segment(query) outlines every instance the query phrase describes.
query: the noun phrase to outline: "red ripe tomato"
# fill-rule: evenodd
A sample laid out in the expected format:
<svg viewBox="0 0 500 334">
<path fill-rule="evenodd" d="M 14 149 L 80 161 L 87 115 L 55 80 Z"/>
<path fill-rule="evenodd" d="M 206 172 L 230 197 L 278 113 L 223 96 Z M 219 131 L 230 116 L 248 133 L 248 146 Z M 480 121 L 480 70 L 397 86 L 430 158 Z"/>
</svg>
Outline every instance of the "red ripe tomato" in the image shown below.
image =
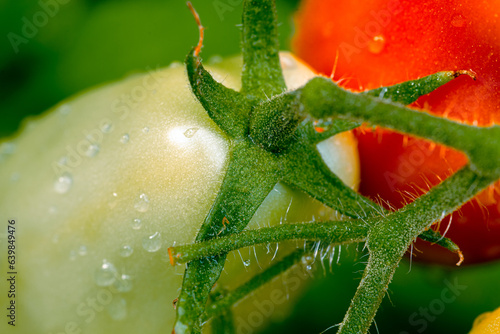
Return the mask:
<svg viewBox="0 0 500 334">
<path fill-rule="evenodd" d="M 464 69 L 477 73 L 477 82 L 461 77 L 417 101 L 414 106 L 448 118 L 476 125 L 487 125 L 500 122 L 500 0 L 345 0 L 329 1 L 323 0 L 305 0 L 296 17 L 297 31 L 292 44 L 295 52 L 317 70 L 334 78 L 340 85 L 353 90 L 365 90 L 421 77 L 438 71 Z M 372 198 L 381 198 L 395 208 L 400 208 L 467 163 L 466 157 L 459 152 L 422 140 L 385 130 L 364 128 L 357 131 L 362 167 L 360 192 Z M 500 192 L 497 184 L 487 189 L 452 215 L 442 220 L 438 228 L 458 244 L 464 253 L 466 265 L 500 258 Z M 417 242 L 416 258 L 449 264 L 456 263 L 456 256 L 436 246 Z"/>
</svg>

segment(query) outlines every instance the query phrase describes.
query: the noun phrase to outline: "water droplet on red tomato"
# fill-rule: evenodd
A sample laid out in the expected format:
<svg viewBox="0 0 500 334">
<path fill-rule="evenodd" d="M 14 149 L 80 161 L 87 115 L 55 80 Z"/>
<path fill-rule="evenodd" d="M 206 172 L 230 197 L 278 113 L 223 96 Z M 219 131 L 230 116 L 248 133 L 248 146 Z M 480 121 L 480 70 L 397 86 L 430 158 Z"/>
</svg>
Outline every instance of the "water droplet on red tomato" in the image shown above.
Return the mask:
<svg viewBox="0 0 500 334">
<path fill-rule="evenodd" d="M 385 37 L 382 35 L 377 35 L 376 37 L 375 35 L 369 43 L 368 48 L 371 53 L 378 54 L 383 50 L 386 43 Z"/>
<path fill-rule="evenodd" d="M 458 14 L 453 17 L 451 22 L 452 26 L 457 27 L 462 27 L 464 26 L 466 22 L 464 17 L 460 14 Z"/>
</svg>

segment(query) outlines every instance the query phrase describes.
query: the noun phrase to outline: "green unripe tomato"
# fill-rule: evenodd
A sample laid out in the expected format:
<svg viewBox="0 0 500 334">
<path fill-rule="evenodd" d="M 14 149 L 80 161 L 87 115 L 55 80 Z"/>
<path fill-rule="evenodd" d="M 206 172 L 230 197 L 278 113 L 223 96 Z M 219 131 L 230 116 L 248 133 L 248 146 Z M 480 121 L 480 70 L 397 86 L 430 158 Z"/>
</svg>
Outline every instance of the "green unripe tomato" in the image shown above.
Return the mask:
<svg viewBox="0 0 500 334">
<path fill-rule="evenodd" d="M 231 141 L 211 120 L 191 92 L 184 68 L 178 63 L 167 68 L 129 77 L 121 81 L 90 90 L 61 103 L 38 118 L 27 122 L 21 132 L 1 145 L 0 169 L 0 218 L 2 233 L 2 252 L 7 249 L 7 225 L 15 226 L 15 263 L 12 271 L 3 252 L 1 270 L 17 272 L 15 283 L 16 327 L 9 326 L 4 318 L 0 326 L 2 333 L 170 333 L 175 316 L 172 302 L 178 295 L 182 280 L 183 266 L 170 266 L 167 251 L 169 246 L 193 242 L 200 226 L 209 211 L 224 177 Z M 336 213 L 303 194 L 278 184 L 262 205 L 247 228 L 330 217 Z M 331 169 L 354 189 L 358 183 L 358 161 L 356 143 L 350 133 L 344 133 L 321 143 L 319 148 Z M 260 269 L 253 256 L 250 265 L 248 252 L 242 251 L 242 258 L 230 254 L 222 283 L 234 286 L 242 283 Z M 237 57 L 207 66 L 215 78 L 231 88 L 240 89 L 241 58 Z M 308 68 L 286 52 L 281 58 L 288 89 L 299 87 L 314 75 Z M 11 284 L 3 279 L 1 285 L 3 310 L 10 305 L 5 294 Z"/>
</svg>

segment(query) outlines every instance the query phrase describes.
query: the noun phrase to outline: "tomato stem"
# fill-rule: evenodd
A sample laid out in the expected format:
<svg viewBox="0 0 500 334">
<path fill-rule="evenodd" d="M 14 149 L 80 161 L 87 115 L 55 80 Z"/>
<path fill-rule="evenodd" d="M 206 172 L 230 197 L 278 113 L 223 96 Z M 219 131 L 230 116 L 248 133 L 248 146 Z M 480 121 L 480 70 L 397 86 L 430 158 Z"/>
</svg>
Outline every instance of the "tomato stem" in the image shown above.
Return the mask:
<svg viewBox="0 0 500 334">
<path fill-rule="evenodd" d="M 227 293 L 226 297 L 210 304 L 202 317 L 203 321 L 207 321 L 211 318 L 219 316 L 228 309 L 239 301 L 270 281 L 277 276 L 282 274 L 291 268 L 301 260 L 307 253 L 302 250 L 297 250 L 274 264 L 261 273 L 255 276 L 239 287 L 234 290 Z"/>
<path fill-rule="evenodd" d="M 471 126 L 452 121 L 445 118 L 433 116 L 427 113 L 410 109 L 398 104 L 363 94 L 352 93 L 341 88 L 327 78 L 316 77 L 308 82 L 301 90 L 301 99 L 305 112 L 316 118 L 340 117 L 359 122 L 365 122 L 402 132 L 429 139 L 434 141 L 462 151 L 469 157 L 471 168 L 478 173 L 486 176 L 500 177 L 500 127 L 495 125 L 488 127 Z"/>
<path fill-rule="evenodd" d="M 365 241 L 370 256 L 362 279 L 338 333 L 367 333 L 397 266 L 409 247 L 419 237 L 437 243 L 459 254 L 459 264 L 464 258 L 456 244 L 430 229 L 431 225 L 456 209 L 500 176 L 500 127 L 482 128 L 464 125 L 404 107 L 462 74 L 475 78 L 473 73 L 466 71 L 441 72 L 419 79 L 360 93 L 346 91 L 327 78 L 317 77 L 298 90 L 286 92 L 279 56 L 276 9 L 273 0 L 246 0 L 244 4 L 242 38 L 243 67 L 241 92 L 237 92 L 217 82 L 203 66 L 199 57 L 204 34 L 198 18 L 200 41 L 186 59 L 188 76 L 193 93 L 213 120 L 230 139 L 229 162 L 224 180 L 216 200 L 199 231 L 196 244 L 168 248 L 171 264 L 188 262 L 177 307 L 176 334 L 199 333 L 203 322 L 214 315 L 222 316 L 223 328 L 232 326 L 227 309 L 247 294 L 292 266 L 302 255 L 298 251 L 252 279 L 240 289 L 228 293 L 220 300 L 213 301 L 209 309 L 204 311 L 211 291 L 223 268 L 227 252 L 245 246 L 294 239 L 319 240 L 329 243 L 347 243 Z M 316 147 L 319 142 L 339 133 L 353 129 L 365 122 L 426 138 L 464 151 L 470 157 L 470 164 L 412 203 L 397 211 L 391 212 L 357 193 L 342 182 L 326 165 Z M 294 224 L 242 232 L 262 202 L 279 181 L 302 191 L 353 220 L 321 223 Z M 318 118 L 323 131 L 318 133 L 315 129 Z"/>
<path fill-rule="evenodd" d="M 285 91 L 286 87 L 280 64 L 279 53 L 279 44 L 277 22 L 276 6 L 274 0 L 245 0 L 243 6 L 243 11 L 242 24 L 243 22 L 241 48 L 243 56 L 244 67 L 242 73 L 242 85 L 241 92 L 246 95 L 249 99 L 257 99 L 264 100 Z"/>
<path fill-rule="evenodd" d="M 453 211 L 480 191 L 488 186 L 494 179 L 478 175 L 467 166 L 439 185 L 433 188 L 426 194 L 420 197 L 402 209 L 388 216 L 370 229 L 366 243 L 370 256 L 359 286 L 339 330 L 338 334 L 357 333 L 366 333 L 371 325 L 376 313 L 399 262 L 412 242 L 416 239 L 421 232 L 429 228 L 431 224 Z"/>
<path fill-rule="evenodd" d="M 337 245 L 351 243 L 361 242 L 365 240 L 368 232 L 368 224 L 362 220 L 351 220 L 347 221 L 312 222 L 297 224 L 287 224 L 274 227 L 262 228 L 255 230 L 250 230 L 220 238 L 214 239 L 204 242 L 177 246 L 169 248 L 169 253 L 175 264 L 180 263 L 185 263 L 199 258 L 212 256 L 231 251 L 244 247 L 273 242 L 279 242 L 287 240 L 297 240 L 320 241 L 327 244 Z"/>
</svg>

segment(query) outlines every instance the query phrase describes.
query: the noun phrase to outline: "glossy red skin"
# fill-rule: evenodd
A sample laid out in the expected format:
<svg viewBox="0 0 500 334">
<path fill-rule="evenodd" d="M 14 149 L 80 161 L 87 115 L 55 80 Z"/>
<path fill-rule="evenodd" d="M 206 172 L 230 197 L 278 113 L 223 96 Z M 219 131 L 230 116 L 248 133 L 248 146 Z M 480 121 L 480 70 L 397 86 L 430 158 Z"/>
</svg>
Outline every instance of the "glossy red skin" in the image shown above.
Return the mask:
<svg viewBox="0 0 500 334">
<path fill-rule="evenodd" d="M 292 45 L 294 52 L 319 72 L 330 75 L 335 67 L 334 79 L 347 88 L 354 90 L 365 90 L 421 77 L 438 71 L 463 69 L 475 71 L 478 81 L 462 76 L 417 101 L 414 105 L 435 114 L 478 125 L 488 125 L 494 122 L 500 123 L 500 0 L 487 1 L 355 0 L 305 0 L 296 16 L 296 32 Z M 402 207 L 416 195 L 422 195 L 430 184 L 434 185 L 468 162 L 466 157 L 459 152 L 424 141 L 381 129 L 375 131 L 365 128 L 357 131 L 362 169 L 360 192 L 372 198 L 382 198 L 396 208 Z M 464 264 L 471 264 L 500 258 L 500 190 L 496 187 L 491 187 L 453 214 L 452 223 L 446 234 L 460 246 L 465 256 Z M 423 252 L 413 251 L 417 259 L 448 264 L 456 263 L 457 257 L 444 249 L 418 241 L 416 247 Z M 449 223 L 449 216 L 441 222 L 440 230 L 444 233 Z"/>
</svg>

